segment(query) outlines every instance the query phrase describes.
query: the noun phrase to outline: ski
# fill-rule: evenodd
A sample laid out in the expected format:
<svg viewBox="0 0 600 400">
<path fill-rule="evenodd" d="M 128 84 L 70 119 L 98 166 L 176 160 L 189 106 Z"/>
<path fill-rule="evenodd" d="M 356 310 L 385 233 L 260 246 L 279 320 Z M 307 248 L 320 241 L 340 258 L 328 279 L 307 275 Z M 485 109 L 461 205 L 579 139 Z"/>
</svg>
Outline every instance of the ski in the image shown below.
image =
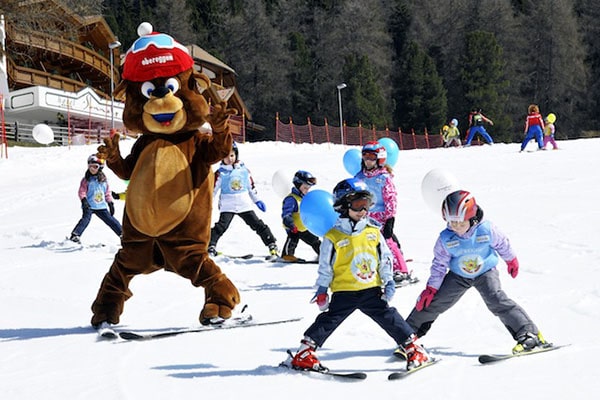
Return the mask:
<svg viewBox="0 0 600 400">
<path fill-rule="evenodd" d="M 287 361 L 280 363 L 280 367 L 286 368 L 293 372 L 303 373 L 308 375 L 313 374 L 323 375 L 344 380 L 363 380 L 367 378 L 367 374 L 363 372 L 339 372 L 330 370 L 327 368 L 323 368 L 318 370 L 308 369 L 299 369 L 292 366 L 290 360 L 294 357 L 291 351 L 288 348 L 287 353 L 289 355 L 289 359 Z"/>
<path fill-rule="evenodd" d="M 409 370 L 405 370 L 393 372 L 392 373 L 388 375 L 388 380 L 397 380 L 402 379 L 410 375 L 423 369 L 433 365 L 439 362 L 442 359 L 432 359 L 432 360 L 425 363 L 415 368 Z"/>
<path fill-rule="evenodd" d="M 560 345 L 556 345 L 549 343 L 541 347 L 537 347 L 530 351 L 513 354 L 498 354 L 494 355 L 488 354 L 480 355 L 478 359 L 481 364 L 486 364 L 493 363 L 510 359 L 524 356 L 547 352 L 559 349 L 570 345 L 571 344 Z"/>
<path fill-rule="evenodd" d="M 217 255 L 232 259 L 243 259 L 245 260 L 250 259 L 254 257 L 254 255 L 250 253 L 249 254 L 239 255 L 231 255 L 218 252 Z"/>
<path fill-rule="evenodd" d="M 298 258 L 294 260 L 288 260 L 281 258 L 277 258 L 273 260 L 272 261 L 276 263 L 297 264 L 317 264 L 320 262 L 317 260 L 309 260 Z"/>
<path fill-rule="evenodd" d="M 344 380 L 363 380 L 367 378 L 367 374 L 363 372 L 353 372 L 345 373 L 332 371 L 327 369 L 323 370 L 311 370 L 291 369 L 301 373 L 312 374 L 316 374 L 328 376 Z"/>
<path fill-rule="evenodd" d="M 169 330 L 157 332 L 142 333 L 131 331 L 119 331 L 118 333 L 120 338 L 132 341 L 144 341 L 165 338 L 190 333 L 198 333 L 203 332 L 240 328 L 264 326 L 280 324 L 300 321 L 302 317 L 298 317 L 294 318 L 266 321 L 253 321 L 251 318 L 239 321 L 232 320 L 234 321 L 227 320 L 220 324 L 203 325 L 199 327 Z"/>
</svg>

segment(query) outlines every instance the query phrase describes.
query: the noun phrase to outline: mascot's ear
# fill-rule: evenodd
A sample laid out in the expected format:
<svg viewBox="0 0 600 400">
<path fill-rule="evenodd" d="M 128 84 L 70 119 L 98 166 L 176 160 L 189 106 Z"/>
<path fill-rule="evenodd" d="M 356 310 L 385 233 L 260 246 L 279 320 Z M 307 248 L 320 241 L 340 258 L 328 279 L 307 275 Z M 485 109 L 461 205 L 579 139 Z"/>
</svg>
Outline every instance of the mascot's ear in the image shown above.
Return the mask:
<svg viewBox="0 0 600 400">
<path fill-rule="evenodd" d="M 125 96 L 127 85 L 126 81 L 122 80 L 117 86 L 115 89 L 113 94 L 115 99 L 122 101 L 125 99 Z"/>
<path fill-rule="evenodd" d="M 201 93 L 211 85 L 211 82 L 209 78 L 204 74 L 197 71 L 194 71 L 191 78 L 189 82 L 190 87 L 190 90 L 194 90 L 194 89 L 198 90 L 199 93 Z"/>
</svg>

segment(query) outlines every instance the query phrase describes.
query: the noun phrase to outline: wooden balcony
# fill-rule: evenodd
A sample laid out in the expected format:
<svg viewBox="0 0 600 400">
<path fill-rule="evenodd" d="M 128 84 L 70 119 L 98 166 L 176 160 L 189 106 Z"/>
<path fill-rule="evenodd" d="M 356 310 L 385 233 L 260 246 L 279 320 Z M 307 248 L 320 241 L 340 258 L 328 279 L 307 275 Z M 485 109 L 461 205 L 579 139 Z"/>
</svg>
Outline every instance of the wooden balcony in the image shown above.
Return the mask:
<svg viewBox="0 0 600 400">
<path fill-rule="evenodd" d="M 12 79 L 20 85 L 41 85 L 70 91 L 69 87 L 74 87 L 78 90 L 87 86 L 93 86 L 99 94 L 99 88 L 109 87 L 111 69 L 109 60 L 92 49 L 64 39 L 37 32 L 21 32 L 9 27 L 7 31 L 7 39 L 11 42 L 7 48 L 10 54 L 11 47 L 16 48 L 20 47 L 38 50 L 38 54 L 46 54 L 38 60 L 40 68 L 13 64 Z M 114 67 L 114 82 L 120 81 L 118 69 Z M 60 68 L 60 73 L 48 69 L 59 69 L 52 67 L 55 65 Z M 104 97 L 110 97 L 110 93 L 100 93 Z M 79 79 L 72 79 L 73 75 Z"/>
</svg>

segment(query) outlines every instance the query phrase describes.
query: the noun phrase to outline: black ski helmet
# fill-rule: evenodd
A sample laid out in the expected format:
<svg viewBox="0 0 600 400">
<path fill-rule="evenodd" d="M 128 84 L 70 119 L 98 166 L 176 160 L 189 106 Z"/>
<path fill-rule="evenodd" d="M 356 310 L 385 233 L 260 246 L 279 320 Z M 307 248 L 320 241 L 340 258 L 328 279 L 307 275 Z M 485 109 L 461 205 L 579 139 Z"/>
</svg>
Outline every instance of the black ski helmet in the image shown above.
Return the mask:
<svg viewBox="0 0 600 400">
<path fill-rule="evenodd" d="M 316 184 L 317 180 L 316 179 L 310 172 L 302 170 L 300 170 L 295 173 L 293 180 L 293 184 L 298 190 L 302 184 L 307 184 L 308 186 L 312 186 Z"/>
<path fill-rule="evenodd" d="M 334 210 L 339 213 L 343 213 L 348 210 L 351 201 L 362 198 L 367 199 L 372 202 L 373 198 L 372 194 L 369 190 L 365 182 L 356 178 L 349 178 L 339 182 L 333 190 L 334 202 Z"/>
</svg>

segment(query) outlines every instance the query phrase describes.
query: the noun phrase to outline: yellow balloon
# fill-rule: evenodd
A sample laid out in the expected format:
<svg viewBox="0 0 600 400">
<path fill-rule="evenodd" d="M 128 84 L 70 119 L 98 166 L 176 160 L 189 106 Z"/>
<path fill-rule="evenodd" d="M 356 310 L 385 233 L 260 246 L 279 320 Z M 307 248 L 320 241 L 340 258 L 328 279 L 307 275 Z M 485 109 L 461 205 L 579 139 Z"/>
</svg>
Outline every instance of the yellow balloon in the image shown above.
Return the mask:
<svg viewBox="0 0 600 400">
<path fill-rule="evenodd" d="M 549 123 L 553 123 L 556 121 L 556 117 L 555 114 L 551 113 L 547 115 L 546 119 Z"/>
</svg>

